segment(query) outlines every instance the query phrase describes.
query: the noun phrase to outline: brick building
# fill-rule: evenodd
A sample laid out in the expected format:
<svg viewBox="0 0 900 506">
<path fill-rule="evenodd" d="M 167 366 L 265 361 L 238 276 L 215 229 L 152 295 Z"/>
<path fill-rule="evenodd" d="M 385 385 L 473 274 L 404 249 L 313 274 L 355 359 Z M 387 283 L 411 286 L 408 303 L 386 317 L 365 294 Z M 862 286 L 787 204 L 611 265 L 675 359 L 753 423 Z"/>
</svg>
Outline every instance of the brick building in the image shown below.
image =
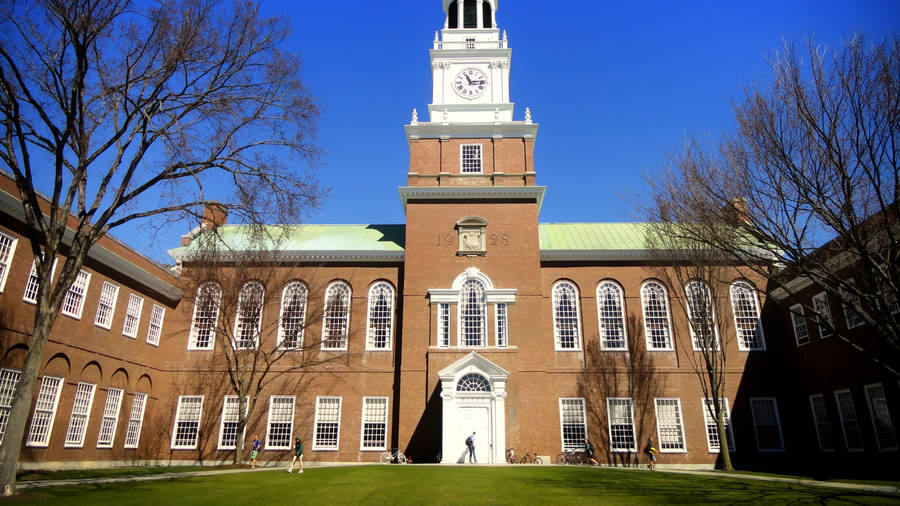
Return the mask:
<svg viewBox="0 0 900 506">
<path fill-rule="evenodd" d="M 652 226 L 638 223 L 539 223 L 543 193 L 532 157 L 538 129 L 526 108 L 523 120 L 514 120 L 509 88 L 511 49 L 496 22 L 496 0 L 444 0 L 445 24 L 432 46 L 433 98 L 427 123 L 415 112 L 406 128 L 410 157 L 407 186 L 399 188 L 407 222 L 393 225 L 300 225 L 270 229 L 262 240 L 211 207 L 204 227 L 185 236 L 182 246 L 170 250 L 177 267 L 165 269 L 109 237 L 94 248 L 56 323 L 47 349 L 22 455 L 23 465 L 56 467 L 155 461 L 216 463 L 229 460 L 236 441 L 236 405 L 216 331 L 225 327 L 239 350 L 279 349 L 282 356 L 250 414 L 247 434 L 259 433 L 264 442 L 263 461 L 287 460 L 293 435 L 304 437 L 310 462 L 372 462 L 387 448 L 400 447 L 417 462 L 461 462 L 465 437 L 475 431 L 478 462 L 503 462 L 506 447 L 551 457 L 590 438 L 598 446 L 601 462 L 633 465 L 647 436 L 657 442 L 663 465 L 714 466 L 722 439 L 708 415 L 692 361 L 696 345 L 687 320 L 691 297 L 708 297 L 727 367 L 728 440 L 736 465 L 771 466 L 809 457 L 812 419 L 795 376 L 804 366 L 779 310 L 766 303 L 760 280 L 736 266 L 731 278 L 711 287 L 695 280 L 682 287 L 667 282 L 672 269 L 645 245 Z M 2 431 L 30 329 L 29 278 L 32 259 L 11 180 L 2 179 L 2 232 L 0 236 L 0 330 L 2 337 L 0 384 L 0 427 Z M 232 256 L 211 272 L 202 237 L 214 228 Z M 860 387 L 882 381 L 873 373 L 859 380 L 851 369 L 844 384 Z M 889 447 L 865 444 L 863 452 L 875 465 Z M 886 384 L 879 399 L 897 399 L 897 384 Z M 894 428 L 881 417 L 879 442 Z"/>
</svg>

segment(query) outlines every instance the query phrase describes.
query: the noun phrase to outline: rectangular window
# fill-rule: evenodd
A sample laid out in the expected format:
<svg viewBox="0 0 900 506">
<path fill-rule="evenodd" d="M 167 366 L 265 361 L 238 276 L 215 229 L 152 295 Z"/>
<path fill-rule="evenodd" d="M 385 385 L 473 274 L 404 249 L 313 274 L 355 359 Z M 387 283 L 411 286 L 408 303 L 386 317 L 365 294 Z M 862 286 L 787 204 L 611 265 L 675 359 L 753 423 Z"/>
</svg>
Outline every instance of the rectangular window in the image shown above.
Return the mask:
<svg viewBox="0 0 900 506">
<path fill-rule="evenodd" d="M 872 421 L 877 443 L 880 451 L 897 451 L 897 441 L 894 432 L 883 387 L 880 383 L 865 386 L 864 389 L 866 395 L 870 416 Z"/>
<path fill-rule="evenodd" d="M 776 398 L 756 398 L 750 397 L 750 403 L 758 450 L 761 452 L 784 452 L 783 440 L 778 413 Z"/>
<path fill-rule="evenodd" d="M 68 448 L 74 447 L 79 448 L 83 446 L 86 431 L 89 420 L 90 412 L 96 387 L 94 384 L 80 382 L 77 386 L 76 395 L 74 401 L 64 445 Z"/>
<path fill-rule="evenodd" d="M 146 403 L 147 394 L 143 393 L 134 393 L 132 399 L 131 407 L 124 445 L 124 448 L 131 449 L 138 447 Z"/>
<path fill-rule="evenodd" d="M 15 251 L 17 239 L 4 233 L 0 232 L 0 293 L 3 292 L 10 268 Z"/>
<path fill-rule="evenodd" d="M 835 391 L 835 398 L 848 452 L 859 452 L 864 451 L 861 434 L 851 393 L 848 389 Z"/>
<path fill-rule="evenodd" d="M 446 303 L 440 303 L 438 306 L 438 347 L 449 347 L 450 343 L 450 304 Z"/>
<path fill-rule="evenodd" d="M 636 451 L 636 447 L 633 412 L 632 398 L 607 398 L 607 407 L 609 428 L 610 448 L 611 452 L 632 452 Z"/>
<path fill-rule="evenodd" d="M 144 299 L 136 294 L 131 294 L 129 300 L 125 316 L 125 321 L 123 327 L 123 335 L 132 338 L 136 338 Z"/>
<path fill-rule="evenodd" d="M 271 396 L 270 398 L 266 439 L 266 448 L 287 450 L 291 449 L 291 438 L 293 425 L 295 398 L 294 396 Z"/>
<path fill-rule="evenodd" d="M 655 398 L 655 405 L 657 426 L 658 444 L 660 452 L 664 453 L 685 452 L 686 448 L 680 399 L 676 398 Z"/>
<path fill-rule="evenodd" d="M 104 280 L 95 318 L 95 325 L 108 330 L 110 329 L 116 304 L 119 287 Z"/>
<path fill-rule="evenodd" d="M 388 416 L 388 397 L 363 397 L 363 403 L 362 422 L 361 445 L 361 450 L 386 450 L 386 435 Z"/>
<path fill-rule="evenodd" d="M 227 395 L 224 398 L 221 419 L 218 450 L 232 450 L 236 448 L 239 422 L 239 396 Z M 249 403 L 245 402 L 244 410 L 246 414 Z M 243 431 L 246 435 L 246 424 Z"/>
<path fill-rule="evenodd" d="M 37 294 L 39 285 L 36 267 L 36 263 L 34 261 L 29 276 L 26 282 L 26 287 L 23 296 L 23 301 L 32 304 L 36 304 Z M 53 277 L 57 263 L 57 259 L 55 259 L 51 268 L 51 279 Z"/>
<path fill-rule="evenodd" d="M 714 407 L 711 399 L 704 398 L 702 411 L 704 416 L 708 445 L 709 453 L 719 453 L 721 446 L 721 440 L 715 418 L 714 413 Z M 733 431 L 730 421 L 730 412 L 728 398 L 720 398 L 719 402 L 723 413 L 723 420 L 729 449 L 731 452 L 735 451 Z"/>
<path fill-rule="evenodd" d="M 152 308 L 147 337 L 147 342 L 155 347 L 159 345 L 165 310 L 164 308 L 158 305 L 154 304 Z"/>
<path fill-rule="evenodd" d="M 860 305 L 858 296 L 847 288 L 843 287 L 841 289 L 844 301 L 842 305 L 847 329 L 852 329 L 860 326 L 864 324 L 864 320 L 860 315 L 857 310 Z M 848 280 L 848 284 L 855 287 L 854 280 Z"/>
<path fill-rule="evenodd" d="M 482 144 L 462 144 L 460 153 L 461 167 L 461 173 L 482 173 Z"/>
<path fill-rule="evenodd" d="M 97 443 L 97 448 L 111 448 L 113 444 L 119 416 L 123 394 L 123 389 L 111 388 L 107 391 L 107 396 L 104 408 Z"/>
<path fill-rule="evenodd" d="M 198 435 L 202 412 L 203 396 L 187 396 L 183 395 L 179 396 L 175 422 L 173 430 L 173 437 L 171 445 L 171 449 L 195 449 L 197 445 Z"/>
<path fill-rule="evenodd" d="M 822 292 L 812 297 L 812 305 L 817 314 L 817 321 L 820 337 L 823 339 L 831 336 L 833 333 L 834 324 L 826 292 Z"/>
<path fill-rule="evenodd" d="M 832 431 L 825 405 L 824 398 L 820 393 L 809 397 L 812 414 L 816 430 L 820 451 L 825 452 L 834 452 L 834 440 Z"/>
<path fill-rule="evenodd" d="M 337 450 L 339 441 L 341 402 L 341 397 L 317 397 L 317 402 L 315 416 L 313 450 Z"/>
<path fill-rule="evenodd" d="M 790 311 L 795 338 L 798 347 L 809 343 L 809 338 L 808 329 L 802 305 L 798 304 L 791 307 L 789 311 Z"/>
<path fill-rule="evenodd" d="M 15 389 L 22 373 L 17 370 L 6 368 L 0 370 L 0 444 L 2 444 L 3 436 L 6 430 L 12 405 Z"/>
<path fill-rule="evenodd" d="M 500 303 L 495 305 L 496 319 L 496 347 L 508 347 L 508 305 L 504 303 Z"/>
<path fill-rule="evenodd" d="M 62 305 L 62 314 L 80 320 L 82 312 L 91 274 L 87 271 L 81 270 L 67 292 Z"/>
<path fill-rule="evenodd" d="M 62 378 L 48 376 L 44 376 L 41 385 L 38 395 L 26 444 L 29 447 L 47 447 L 48 445 L 63 382 Z"/>
<path fill-rule="evenodd" d="M 585 409 L 584 398 L 560 398 L 559 401 L 562 447 L 563 451 L 572 450 L 582 450 L 584 447 L 584 441 L 587 437 Z"/>
</svg>

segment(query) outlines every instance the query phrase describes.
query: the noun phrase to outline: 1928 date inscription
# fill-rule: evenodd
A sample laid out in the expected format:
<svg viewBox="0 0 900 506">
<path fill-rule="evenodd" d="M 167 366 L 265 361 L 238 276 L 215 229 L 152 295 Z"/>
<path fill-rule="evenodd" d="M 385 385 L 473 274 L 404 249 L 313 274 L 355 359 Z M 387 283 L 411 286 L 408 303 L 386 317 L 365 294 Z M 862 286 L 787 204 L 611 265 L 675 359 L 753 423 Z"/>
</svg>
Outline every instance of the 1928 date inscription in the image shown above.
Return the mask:
<svg viewBox="0 0 900 506">
<path fill-rule="evenodd" d="M 488 245 L 505 247 L 511 245 L 511 237 L 509 234 L 501 233 L 493 233 L 487 235 Z M 437 246 L 442 247 L 447 247 L 455 244 L 455 239 L 453 234 L 448 232 L 449 233 L 438 234 L 437 241 Z"/>
</svg>

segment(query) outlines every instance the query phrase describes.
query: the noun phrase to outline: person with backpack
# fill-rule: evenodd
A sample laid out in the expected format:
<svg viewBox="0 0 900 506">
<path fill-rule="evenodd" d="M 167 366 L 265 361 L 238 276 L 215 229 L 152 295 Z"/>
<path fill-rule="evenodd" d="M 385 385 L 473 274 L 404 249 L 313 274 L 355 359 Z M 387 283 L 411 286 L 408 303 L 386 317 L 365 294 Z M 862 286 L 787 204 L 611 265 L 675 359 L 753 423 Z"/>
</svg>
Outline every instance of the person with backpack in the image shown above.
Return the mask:
<svg viewBox="0 0 900 506">
<path fill-rule="evenodd" d="M 257 433 L 254 438 L 250 455 L 251 460 L 250 467 L 252 469 L 258 468 L 259 464 L 257 458 L 262 444 L 259 438 Z"/>
<path fill-rule="evenodd" d="M 648 437 L 647 443 L 644 448 L 644 453 L 648 454 L 649 460 L 648 469 L 653 470 L 655 466 L 656 460 L 656 455 L 659 451 L 653 446 L 652 439 Z"/>
<path fill-rule="evenodd" d="M 469 455 L 469 463 L 477 463 L 477 459 L 475 456 L 475 430 L 471 435 L 466 438 L 465 443 L 468 449 Z"/>
<path fill-rule="evenodd" d="M 294 466 L 295 462 L 299 462 L 300 470 L 299 468 L 298 474 L 303 473 L 303 454 L 304 446 L 302 441 L 300 437 L 296 437 L 294 449 L 294 455 L 290 466 L 287 470 L 288 473 L 292 473 Z"/>
<path fill-rule="evenodd" d="M 586 437 L 584 440 L 585 454 L 590 463 L 594 465 L 599 465 L 598 461 L 595 458 L 594 453 L 595 451 L 594 446 Z"/>
</svg>

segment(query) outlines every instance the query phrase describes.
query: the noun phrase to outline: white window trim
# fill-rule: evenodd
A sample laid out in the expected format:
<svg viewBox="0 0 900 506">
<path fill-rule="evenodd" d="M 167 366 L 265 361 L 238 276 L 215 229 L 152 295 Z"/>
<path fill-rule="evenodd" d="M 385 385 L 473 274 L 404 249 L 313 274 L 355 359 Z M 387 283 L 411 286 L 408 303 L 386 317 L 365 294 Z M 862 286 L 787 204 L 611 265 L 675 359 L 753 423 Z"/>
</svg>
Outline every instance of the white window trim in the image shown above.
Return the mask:
<svg viewBox="0 0 900 506">
<path fill-rule="evenodd" d="M 191 351 L 199 350 L 202 351 L 210 351 L 214 349 L 216 338 L 216 331 L 220 314 L 221 308 L 222 293 L 221 286 L 214 282 L 207 282 L 199 285 L 197 288 L 192 316 L 187 349 Z M 197 345 L 197 328 L 196 328 L 198 304 L 203 296 L 201 292 L 203 288 L 208 285 L 214 286 L 216 290 L 215 299 L 216 303 L 215 310 L 215 315 L 212 319 L 210 342 L 208 346 L 202 347 Z"/>
<path fill-rule="evenodd" d="M 660 453 L 686 454 L 687 452 L 686 432 L 684 426 L 684 419 L 681 402 L 680 398 L 664 398 L 654 398 L 654 411 L 656 419 L 657 435 L 657 448 Z M 681 434 L 681 444 L 682 448 L 678 449 L 663 449 L 662 444 L 662 437 L 660 432 L 659 413 L 659 406 L 658 401 L 674 401 L 676 402 L 678 417 L 678 424 Z"/>
<path fill-rule="evenodd" d="M 236 433 L 235 445 L 223 445 L 223 441 L 226 418 L 225 420 L 226 411 L 229 399 L 233 399 L 239 403 L 239 396 L 233 395 L 225 395 L 223 399 L 222 411 L 220 418 L 220 426 L 217 450 L 232 450 L 236 449 L 236 444 L 238 440 Z M 245 419 L 249 406 L 249 402 L 244 402 L 244 413 Z M 246 440 L 246 422 L 242 432 L 244 440 Z M 239 414 L 240 406 L 236 411 Z"/>
<path fill-rule="evenodd" d="M 487 299 L 487 295 L 488 285 L 481 280 L 473 277 L 469 277 L 463 282 L 459 291 L 459 298 L 456 305 L 457 309 L 457 347 L 461 349 L 482 349 L 488 347 L 490 337 L 488 332 L 489 306 Z M 481 331 L 482 334 L 481 339 L 482 344 L 474 345 L 468 345 L 464 344 L 463 303 L 463 299 L 465 295 L 465 285 L 470 281 L 474 281 L 480 285 L 482 296 L 481 307 L 483 311 L 480 321 Z"/>
<path fill-rule="evenodd" d="M 34 299 L 28 297 L 28 290 L 29 282 L 33 274 L 37 278 L 36 267 L 36 263 L 37 262 L 33 261 L 31 269 L 27 278 L 26 277 L 25 289 L 22 300 L 27 303 L 34 305 L 37 301 Z M 57 266 L 58 258 L 54 258 L 53 264 L 51 267 L 51 282 L 55 274 L 55 270 Z"/>
<path fill-rule="evenodd" d="M 313 451 L 339 451 L 340 445 L 341 418 L 342 404 L 342 397 L 338 396 L 316 396 L 316 406 L 314 418 L 313 437 Z M 317 444 L 317 435 L 320 411 L 320 399 L 338 399 L 338 416 L 336 442 L 335 447 L 322 446 Z"/>
<path fill-rule="evenodd" d="M 360 429 L 360 451 L 383 451 L 387 449 L 387 433 L 389 425 L 390 411 L 390 402 L 389 397 L 383 396 L 363 396 Z M 367 400 L 383 400 L 385 405 L 384 434 L 384 438 L 385 444 L 379 447 L 371 446 L 365 446 L 365 424 L 367 423 L 365 418 L 366 410 L 365 412 Z"/>
<path fill-rule="evenodd" d="M 142 311 L 144 302 L 144 298 L 136 294 L 133 293 L 129 295 L 129 301 L 127 306 L 123 324 L 123 328 L 122 332 L 124 336 L 134 339 L 136 338 L 139 328 Z M 129 317 L 134 317 L 134 327 L 131 332 L 128 332 Z M 133 315 L 131 311 L 132 305 L 132 301 L 136 301 L 136 309 Z"/>
<path fill-rule="evenodd" d="M 484 148 L 482 143 L 467 143 L 465 144 L 460 144 L 459 159 L 459 170 L 460 174 L 484 174 Z M 465 147 L 471 147 L 476 145 L 478 148 L 478 161 L 479 169 L 477 172 L 473 171 L 464 171 L 464 160 L 463 153 Z"/>
<path fill-rule="evenodd" d="M 606 397 L 607 419 L 608 437 L 610 453 L 636 453 L 637 449 L 637 434 L 635 428 L 633 399 L 629 397 Z M 611 407 L 613 401 L 625 401 L 628 400 L 629 416 L 631 429 L 632 443 L 632 448 L 613 448 L 613 428 L 612 411 Z M 617 426 L 625 424 L 614 424 Z"/>
<path fill-rule="evenodd" d="M 814 394 L 809 396 L 809 400 L 811 412 L 813 419 L 813 424 L 815 429 L 820 452 L 827 453 L 835 453 L 835 441 L 832 433 L 832 448 L 828 449 L 824 448 L 822 439 L 822 435 L 819 430 L 819 425 L 820 421 L 816 413 L 816 409 L 813 400 L 814 398 L 818 398 L 822 400 L 823 407 L 825 410 L 825 418 L 824 423 L 829 424 L 829 430 L 831 430 L 831 423 L 828 417 L 827 408 L 825 405 L 823 394 Z"/>
<path fill-rule="evenodd" d="M 672 316 L 667 287 L 662 282 L 655 280 L 648 280 L 641 284 L 640 294 L 646 350 L 650 352 L 663 351 L 674 351 L 674 335 L 672 327 Z M 658 285 L 662 288 L 663 292 L 662 298 L 666 313 L 667 327 L 668 332 L 667 339 L 667 347 L 655 348 L 651 346 L 651 340 L 650 330 L 647 323 L 646 301 L 644 295 L 644 288 L 650 284 L 654 284 Z"/>
<path fill-rule="evenodd" d="M 8 276 L 16 250 L 18 239 L 8 234 L 0 232 L 0 238 L 6 238 L 10 240 L 8 255 L 5 259 L 0 259 L 0 263 L 5 264 L 2 271 L 0 274 L 0 293 L 3 293 Z"/>
<path fill-rule="evenodd" d="M 731 421 L 731 417 L 729 401 L 727 397 L 723 398 L 718 398 L 722 401 L 724 410 L 723 425 L 724 423 L 727 435 L 719 434 L 719 448 L 713 448 L 709 436 L 707 415 L 714 426 L 715 424 L 715 419 L 713 415 L 708 412 L 707 404 L 707 400 L 713 400 L 708 398 L 701 398 L 701 406 L 704 422 L 704 431 L 706 435 L 708 446 L 708 450 L 710 454 L 717 454 L 721 452 L 721 442 L 725 441 L 729 448 L 729 453 L 736 453 L 736 443 L 734 440 L 734 430 Z M 716 426 L 717 432 L 719 428 Z"/>
<path fill-rule="evenodd" d="M 61 308 L 61 314 L 79 320 L 81 319 L 88 294 L 90 281 L 92 273 L 84 270 L 80 270 L 72 284 L 66 292 Z M 81 297 L 80 303 L 78 305 L 77 312 L 70 312 L 65 309 L 66 305 L 66 301 L 69 297 L 69 293 L 74 293 L 73 289 L 83 275 L 84 273 L 83 293 L 75 295 Z"/>
<path fill-rule="evenodd" d="M 852 392 L 848 389 L 842 389 L 840 390 L 835 390 L 834 394 L 837 410 L 841 424 L 842 431 L 844 438 L 844 445 L 847 449 L 848 453 L 857 453 L 865 451 L 864 443 L 862 441 L 862 433 L 858 415 L 856 411 L 855 403 L 853 400 Z M 850 448 L 848 440 L 845 414 L 841 407 L 840 401 L 838 396 L 845 393 L 849 396 L 851 405 L 859 436 L 860 442 L 863 446 Z"/>
<path fill-rule="evenodd" d="M 204 395 L 179 395 L 174 423 L 173 424 L 172 437 L 170 449 L 177 450 L 182 450 L 186 449 L 191 450 L 197 447 L 199 440 L 203 409 Z M 188 398 L 199 398 L 200 402 L 198 410 L 197 423 L 197 431 L 192 445 L 177 445 L 175 444 L 178 434 L 177 430 L 183 408 L 182 399 L 186 399 Z"/>
<path fill-rule="evenodd" d="M 758 293 L 756 287 L 746 280 L 737 280 L 730 285 L 729 289 L 729 293 L 732 309 L 732 313 L 736 334 L 740 333 L 740 328 L 737 314 L 738 310 L 735 306 L 734 291 L 735 287 L 742 285 L 751 292 L 750 298 L 755 309 L 758 335 L 757 338 L 757 346 L 746 346 L 743 339 L 741 339 L 740 335 L 736 335 L 736 339 L 739 351 L 766 351 L 765 337 L 763 327 L 761 309 Z"/>
<path fill-rule="evenodd" d="M 98 300 L 97 310 L 95 316 L 94 325 L 107 330 L 111 330 L 111 325 L 113 321 L 119 290 L 119 286 L 104 280 L 101 286 L 100 298 Z M 109 306 L 108 322 L 101 321 L 101 305 L 103 301 L 103 297 L 107 286 L 112 288 L 111 300 Z"/>
<path fill-rule="evenodd" d="M 441 348 L 449 348 L 451 343 L 451 334 L 452 330 L 451 326 L 450 303 L 443 302 L 437 304 L 438 310 L 437 346 Z M 443 325 L 444 322 L 443 317 L 446 317 L 446 329 Z"/>
<path fill-rule="evenodd" d="M 809 344 L 811 341 L 809 334 L 809 328 L 808 323 L 806 320 L 804 309 L 801 304 L 795 304 L 789 308 L 789 313 L 791 317 L 792 328 L 795 339 L 795 342 L 798 348 Z M 801 338 L 798 329 L 801 323 L 806 332 L 805 342 L 801 343 Z"/>
<path fill-rule="evenodd" d="M 580 293 L 577 285 L 573 282 L 566 280 L 559 280 L 553 284 L 551 291 L 551 306 L 553 322 L 555 351 L 560 352 L 581 352 L 583 347 L 583 335 L 580 308 Z M 558 307 L 556 293 L 556 288 L 561 284 L 566 284 L 571 285 L 574 289 L 575 306 L 577 330 L 576 342 L 574 347 L 570 348 L 562 348 L 559 330 L 557 323 L 558 316 L 557 315 Z"/>
<path fill-rule="evenodd" d="M 780 421 L 780 416 L 777 404 L 777 399 L 773 397 L 749 397 L 752 419 L 754 427 L 754 433 L 757 445 L 757 451 L 760 453 L 785 453 L 785 448 L 782 428 Z M 771 402 L 771 406 L 773 407 L 775 420 L 778 432 L 778 436 L 779 448 L 775 449 L 762 449 L 760 445 L 758 427 L 757 415 L 754 404 L 754 401 L 760 401 Z"/>
<path fill-rule="evenodd" d="M 322 318 L 322 334 L 320 347 L 322 351 L 331 352 L 340 352 L 348 350 L 352 308 L 352 289 L 349 283 L 342 281 L 334 281 L 327 286 L 325 293 L 325 305 Z M 332 287 L 337 285 L 343 285 L 346 289 L 347 308 L 346 309 L 345 323 L 343 336 L 341 337 L 343 345 L 340 347 L 325 347 L 328 336 L 328 330 L 327 321 L 330 309 L 329 306 L 329 293 Z"/>
<path fill-rule="evenodd" d="M 119 388 L 108 388 L 107 395 L 101 415 L 101 421 L 97 438 L 97 448 L 112 448 L 114 443 L 123 397 L 124 399 L 124 390 Z M 114 415 L 110 417 L 106 416 L 110 401 L 116 399 L 111 397 L 112 392 L 118 392 L 118 400 L 114 409 Z M 101 442 L 101 438 L 103 434 L 105 423 L 107 419 L 111 419 L 111 423 L 110 434 L 108 443 Z"/>
<path fill-rule="evenodd" d="M 371 285 L 368 295 L 366 326 L 366 351 L 372 351 L 387 352 L 392 351 L 394 332 L 396 305 L 396 292 L 392 284 L 385 280 L 378 280 Z M 387 287 L 390 293 L 390 318 L 387 342 L 385 347 L 375 347 L 373 334 L 374 330 L 372 326 L 372 315 L 374 290 L 382 285 Z"/>
<path fill-rule="evenodd" d="M 5 434 L 14 398 L 14 393 L 21 376 L 21 370 L 3 367 L 0 371 L 0 378 L 6 379 L 8 376 L 10 379 L 9 384 L 3 385 L 4 401 L 0 406 L 0 443 L 1 445 Z"/>
<path fill-rule="evenodd" d="M 265 287 L 261 281 L 247 281 L 241 288 L 238 295 L 237 305 L 232 336 L 232 348 L 236 350 L 250 350 L 258 348 L 259 344 L 265 301 Z M 243 299 L 245 293 L 249 293 L 251 285 L 258 285 L 260 290 L 259 313 L 257 316 L 255 328 L 251 328 L 253 335 L 253 345 L 251 346 L 240 344 L 241 340 L 239 334 L 242 330 L 241 318 L 244 307 Z"/>
<path fill-rule="evenodd" d="M 305 331 L 309 294 L 308 286 L 304 282 L 297 280 L 293 280 L 288 282 L 282 291 L 278 324 L 277 345 L 279 349 L 285 349 L 298 350 L 303 348 L 303 342 Z M 284 345 L 285 335 L 284 327 L 285 317 L 285 303 L 289 290 L 295 285 L 301 286 L 303 292 L 302 317 L 299 321 L 299 329 L 297 337 L 297 345 L 289 347 Z"/>
<path fill-rule="evenodd" d="M 62 388 L 64 384 L 64 378 L 45 375 L 42 379 L 40 388 L 36 399 L 40 400 L 40 394 L 49 380 L 58 382 L 55 389 L 52 409 L 40 411 L 49 411 L 49 417 L 46 434 L 44 438 L 40 440 L 33 440 L 33 435 L 35 419 L 38 414 L 38 408 L 36 404 L 33 413 L 27 440 L 26 447 L 47 447 L 51 436 Z"/>
<path fill-rule="evenodd" d="M 123 443 L 123 449 L 134 449 L 138 448 L 141 434 L 143 418 L 146 408 L 148 397 L 147 393 L 134 392 L 132 395 L 132 402 L 129 411 L 128 423 L 126 427 L 125 439 Z M 130 431 L 131 433 L 132 422 L 135 422 L 135 441 L 131 444 L 128 442 Z M 141 398 L 140 410 L 137 418 L 134 417 L 134 411 L 135 403 L 137 398 Z"/>
<path fill-rule="evenodd" d="M 811 297 L 811 305 L 816 311 L 816 318 L 820 339 L 825 339 L 834 335 L 834 318 L 832 313 L 827 293 L 825 290 Z M 817 301 L 824 301 L 824 312 L 827 313 L 827 319 L 830 322 L 823 324 L 822 319 L 822 313 L 816 307 Z M 825 328 L 829 327 L 827 336 L 825 334 Z"/>
<path fill-rule="evenodd" d="M 598 315 L 600 349 L 606 351 L 617 351 L 628 352 L 628 335 L 626 321 L 625 292 L 622 286 L 617 282 L 610 279 L 602 280 L 598 285 L 595 292 Z M 614 286 L 618 291 L 618 304 L 621 315 L 619 321 L 622 331 L 622 336 L 623 342 L 621 347 L 611 347 L 606 344 L 607 338 L 606 334 L 607 330 L 603 322 L 600 293 L 601 287 L 607 284 Z"/>
<path fill-rule="evenodd" d="M 296 396 L 272 395 L 269 398 L 269 403 L 267 420 L 266 425 L 266 450 L 289 450 L 292 448 L 291 439 L 293 432 L 294 419 L 296 414 Z M 270 436 L 271 438 L 272 411 L 276 400 L 283 400 L 286 399 L 290 399 L 291 412 L 290 421 L 290 428 L 286 446 L 277 446 L 271 442 Z M 279 423 L 286 423 L 284 422 L 276 422 Z"/>
<path fill-rule="evenodd" d="M 710 313 L 710 324 L 712 329 L 715 347 L 714 351 L 721 351 L 721 340 L 718 331 L 718 325 L 715 304 L 711 288 L 707 282 L 700 280 L 691 280 L 684 287 L 686 299 L 685 303 L 688 319 L 688 326 L 691 339 L 692 351 L 705 351 L 699 346 L 694 327 L 691 323 L 693 310 L 690 303 L 691 297 L 688 287 L 693 283 L 701 283 L 709 299 Z"/>
<path fill-rule="evenodd" d="M 851 326 L 851 314 L 852 308 L 849 306 L 842 300 L 842 307 L 844 315 L 846 329 L 851 330 L 865 325 L 865 320 L 857 313 L 855 318 L 859 320 L 859 322 Z M 859 303 L 859 299 L 857 295 L 842 287 L 840 288 L 843 295 L 842 299 L 851 299 L 858 305 Z M 848 279 L 847 284 L 855 287 L 855 279 Z"/>
<path fill-rule="evenodd" d="M 880 452 L 894 452 L 898 451 L 897 442 L 897 435 L 890 417 L 890 410 L 887 411 L 888 421 L 891 430 L 894 436 L 894 446 L 882 447 L 882 442 L 878 435 L 877 426 L 875 422 L 875 414 L 870 393 L 870 390 L 876 388 L 880 388 L 886 403 L 886 393 L 881 383 L 873 383 L 875 384 L 864 385 L 863 389 L 865 393 L 868 408 L 873 431 L 878 448 Z"/>
<path fill-rule="evenodd" d="M 493 304 L 494 308 L 495 334 L 495 346 L 498 348 L 509 348 L 509 304 L 505 303 Z M 501 335 L 504 336 L 505 341 L 501 344 L 500 339 Z M 501 320 L 501 312 L 504 313 Z M 503 308 L 502 312 L 501 307 Z"/>
<path fill-rule="evenodd" d="M 64 443 L 64 448 L 82 448 L 83 446 L 90 420 L 93 401 L 96 391 L 96 384 L 84 382 L 79 382 L 76 388 L 76 394 L 73 400 L 73 405 Z M 79 396 L 83 384 L 89 387 L 89 391 L 87 395 L 87 405 L 84 413 L 76 413 L 75 409 L 78 406 Z M 69 436 L 77 419 L 76 417 L 83 417 L 84 422 L 80 429 L 80 432 L 76 435 L 77 439 L 70 440 Z"/>
<path fill-rule="evenodd" d="M 148 329 L 146 342 L 153 346 L 158 347 L 160 342 L 161 338 L 165 315 L 165 308 L 154 303 L 152 306 L 150 318 L 148 322 Z M 154 320 L 156 317 L 158 313 L 158 321 L 156 333 L 154 336 Z"/>
<path fill-rule="evenodd" d="M 558 400 L 558 410 L 560 433 L 560 439 L 562 452 L 568 450 L 565 445 L 564 419 L 563 410 L 564 401 L 569 401 L 576 400 L 580 404 L 581 410 L 581 423 L 584 429 L 585 439 L 589 438 L 588 433 L 585 398 L 581 397 L 560 397 Z M 583 448 L 583 442 L 579 442 L 578 449 Z"/>
</svg>

